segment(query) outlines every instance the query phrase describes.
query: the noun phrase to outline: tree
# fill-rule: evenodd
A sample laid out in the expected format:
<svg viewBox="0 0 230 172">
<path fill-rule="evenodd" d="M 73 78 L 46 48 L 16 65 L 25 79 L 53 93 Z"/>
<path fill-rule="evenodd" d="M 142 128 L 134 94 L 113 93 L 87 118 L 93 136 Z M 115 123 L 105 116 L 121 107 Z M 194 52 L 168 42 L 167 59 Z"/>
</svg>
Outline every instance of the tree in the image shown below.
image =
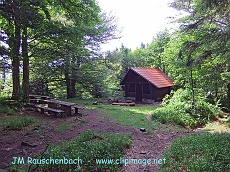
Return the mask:
<svg viewBox="0 0 230 172">
<path fill-rule="evenodd" d="M 187 51 L 188 52 L 192 53 L 192 62 L 197 66 L 196 72 L 199 76 L 197 84 L 201 86 L 201 88 L 205 90 L 210 89 L 215 90 L 216 99 L 218 96 L 219 89 L 223 93 L 226 87 L 228 92 L 230 91 L 227 86 L 230 83 L 226 82 L 224 83 L 221 79 L 221 74 L 224 73 L 229 72 L 229 62 L 230 64 L 229 55 L 229 47 L 230 39 L 228 35 L 230 34 L 229 25 L 229 17 L 230 13 L 228 5 L 230 1 L 226 0 L 203 0 L 205 1 L 198 0 L 188 1 L 176 0 L 170 5 L 179 10 L 184 10 L 188 15 L 180 19 L 176 22 L 180 22 L 181 33 L 191 38 L 192 39 L 187 42 L 182 43 Z M 210 68 L 207 70 L 202 66 L 207 66 Z M 178 54 L 183 53 L 181 50 Z M 209 82 L 208 87 L 206 84 Z"/>
<path fill-rule="evenodd" d="M 1 27 L 1 36 L 7 35 L 8 39 L 3 42 L 9 45 L 9 56 L 11 57 L 12 63 L 12 71 L 13 85 L 13 89 L 12 98 L 16 100 L 18 100 L 20 95 L 20 76 L 19 72 L 20 58 L 20 45 L 21 35 L 20 18 L 19 11 L 20 13 L 19 6 L 20 6 L 18 1 L 6 1 L 6 0 L 1 2 L 0 7 L 0 19 L 2 24 Z"/>
<path fill-rule="evenodd" d="M 156 67 L 160 69 L 164 72 L 166 72 L 165 57 L 163 51 L 164 53 L 165 48 L 167 48 L 166 46 L 170 40 L 170 35 L 167 30 L 162 30 L 164 31 L 158 32 L 156 36 L 150 44 L 147 49 L 147 55 L 148 59 L 147 63 L 151 65 L 152 67 Z"/>
<path fill-rule="evenodd" d="M 28 97 L 29 91 L 28 87 L 29 83 L 29 68 L 28 45 L 28 28 L 35 28 L 38 26 L 37 23 L 41 22 L 43 19 L 41 12 L 41 9 L 45 9 L 44 6 L 45 6 L 44 1 L 32 1 L 18 0 L 20 1 L 13 0 L 11 1 L 5 0 L 1 2 L 0 7 L 1 18 L 0 19 L 3 23 L 1 30 L 4 35 L 5 33 L 7 38 L 5 43 L 8 44 L 10 52 L 9 55 L 11 57 L 12 61 L 13 88 L 12 99 L 19 100 L 20 96 L 20 69 L 19 71 L 20 63 L 20 58 L 22 55 L 23 61 L 23 89 L 24 101 L 28 102 Z M 22 47 L 22 52 L 20 51 L 20 47 Z"/>
<path fill-rule="evenodd" d="M 6 43 L 8 44 L 10 51 L 9 55 L 12 60 L 13 82 L 13 91 L 12 98 L 18 100 L 20 97 L 20 77 L 19 73 L 20 59 L 22 56 L 23 64 L 23 81 L 22 86 L 23 100 L 28 103 L 29 85 L 29 58 L 34 61 L 44 53 L 43 57 L 48 56 L 45 53 L 49 52 L 50 58 L 50 62 L 54 63 L 62 61 L 61 66 L 64 66 L 64 73 L 67 86 L 68 97 L 75 97 L 75 84 L 76 82 L 75 73 L 83 59 L 88 58 L 92 58 L 98 50 L 99 44 L 108 40 L 115 38 L 116 26 L 113 22 L 113 18 L 107 17 L 104 13 L 100 13 L 100 8 L 94 0 L 77 0 L 72 2 L 66 1 L 52 1 L 52 2 L 44 0 L 28 1 L 22 0 L 18 1 L 14 1 L 3 0 L 0 5 L 1 18 L 0 19 L 4 24 L 0 31 L 5 32 L 7 39 Z"/>
</svg>

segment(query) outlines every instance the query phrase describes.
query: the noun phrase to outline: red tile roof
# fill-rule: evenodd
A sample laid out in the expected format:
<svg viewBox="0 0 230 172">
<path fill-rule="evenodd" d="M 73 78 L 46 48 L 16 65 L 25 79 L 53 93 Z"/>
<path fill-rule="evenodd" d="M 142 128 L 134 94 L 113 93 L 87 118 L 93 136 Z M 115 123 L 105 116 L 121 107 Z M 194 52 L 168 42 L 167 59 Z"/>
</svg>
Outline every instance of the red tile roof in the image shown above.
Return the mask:
<svg viewBox="0 0 230 172">
<path fill-rule="evenodd" d="M 134 71 L 136 73 L 147 80 L 151 83 L 155 85 L 156 87 L 160 88 L 172 86 L 174 85 L 173 80 L 169 78 L 166 74 L 159 69 L 157 68 L 131 68 L 130 70 Z"/>
</svg>

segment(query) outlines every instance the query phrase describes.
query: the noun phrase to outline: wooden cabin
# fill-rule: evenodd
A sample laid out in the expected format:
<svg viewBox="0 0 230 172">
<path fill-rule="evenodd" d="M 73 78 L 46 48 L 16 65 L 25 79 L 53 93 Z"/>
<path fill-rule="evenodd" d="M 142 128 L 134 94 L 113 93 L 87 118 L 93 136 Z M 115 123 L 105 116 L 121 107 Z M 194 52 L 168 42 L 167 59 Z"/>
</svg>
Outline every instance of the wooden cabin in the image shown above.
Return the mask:
<svg viewBox="0 0 230 172">
<path fill-rule="evenodd" d="M 165 97 L 166 94 L 169 94 L 171 89 L 174 84 L 172 80 L 164 73 L 159 69 L 157 68 L 131 68 L 127 73 L 122 80 L 120 84 L 125 93 L 125 98 L 129 100 L 132 100 L 137 102 L 152 103 L 155 101 L 158 101 Z"/>
</svg>

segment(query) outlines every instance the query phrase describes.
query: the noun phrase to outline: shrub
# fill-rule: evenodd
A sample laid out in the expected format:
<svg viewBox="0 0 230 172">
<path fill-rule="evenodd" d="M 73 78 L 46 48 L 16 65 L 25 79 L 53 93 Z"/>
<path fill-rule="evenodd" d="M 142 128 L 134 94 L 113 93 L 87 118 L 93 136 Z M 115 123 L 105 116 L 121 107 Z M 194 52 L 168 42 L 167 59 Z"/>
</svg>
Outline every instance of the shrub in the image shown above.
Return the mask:
<svg viewBox="0 0 230 172">
<path fill-rule="evenodd" d="M 187 112 L 189 108 L 188 105 L 185 104 L 181 102 L 173 106 L 174 105 L 169 105 L 165 107 L 159 108 L 154 111 L 152 117 L 153 120 L 157 119 L 158 120 L 162 123 L 172 123 L 180 125 L 184 127 L 188 126 L 191 127 L 195 127 L 197 124 L 197 120 L 193 117 Z"/>
<path fill-rule="evenodd" d="M 225 123 L 229 128 L 230 126 L 230 115 Z"/>
<path fill-rule="evenodd" d="M 226 171 L 230 171 L 230 158 L 229 154 L 230 148 L 230 133 L 223 133 L 219 134 L 219 133 L 212 134 L 196 134 L 178 139 L 172 143 L 171 147 L 164 153 L 164 158 L 166 158 L 166 163 L 162 165 L 159 171 L 165 172 L 170 171 Z"/>
<path fill-rule="evenodd" d="M 8 98 L 10 97 L 2 96 L 0 98 L 0 113 L 3 113 L 12 114 L 17 111 L 19 111 L 17 110 L 21 107 L 21 103 L 17 101 L 13 100 L 11 100 Z"/>
<path fill-rule="evenodd" d="M 189 93 L 189 91 L 185 90 L 179 89 L 172 95 L 168 96 L 164 99 L 162 105 L 164 106 L 155 110 L 152 115 L 152 119 L 156 119 L 164 123 L 168 122 L 169 123 L 173 123 L 187 127 L 193 128 L 194 127 L 205 124 L 210 121 L 215 119 L 219 116 L 223 114 L 219 107 L 213 105 L 206 102 L 202 99 L 199 97 L 196 98 L 195 106 L 192 105 L 191 96 Z"/>
<path fill-rule="evenodd" d="M 195 113 L 190 112 L 194 117 L 195 118 L 197 119 L 199 124 L 204 124 L 211 120 L 213 120 L 217 119 L 218 116 L 222 114 L 221 110 L 217 107 L 213 105 L 203 101 L 197 101 L 194 110 Z"/>
</svg>

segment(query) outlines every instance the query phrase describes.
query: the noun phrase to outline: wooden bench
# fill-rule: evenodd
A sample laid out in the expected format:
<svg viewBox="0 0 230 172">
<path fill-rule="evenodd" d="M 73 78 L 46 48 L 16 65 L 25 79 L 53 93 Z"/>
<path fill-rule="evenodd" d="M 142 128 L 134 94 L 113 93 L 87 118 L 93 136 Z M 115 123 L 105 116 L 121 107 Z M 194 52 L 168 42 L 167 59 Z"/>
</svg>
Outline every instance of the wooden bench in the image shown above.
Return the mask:
<svg viewBox="0 0 230 172">
<path fill-rule="evenodd" d="M 41 96 L 41 99 L 46 100 L 51 99 L 51 97 L 47 96 Z"/>
<path fill-rule="evenodd" d="M 75 106 L 72 107 L 75 109 L 75 114 L 78 114 L 78 109 L 84 109 L 84 107 L 75 105 Z"/>
<path fill-rule="evenodd" d="M 29 99 L 29 101 L 30 103 L 39 104 L 40 99 Z"/>
<path fill-rule="evenodd" d="M 32 99 L 40 99 L 44 100 L 51 99 L 51 97 L 42 95 L 29 95 L 29 98 Z"/>
<path fill-rule="evenodd" d="M 58 114 L 62 114 L 60 115 L 64 117 L 65 116 L 66 117 L 63 110 L 50 108 L 48 107 L 38 105 L 34 105 L 34 107 L 40 109 L 42 114 L 46 113 L 44 112 L 47 111 L 49 112 L 47 113 L 51 114 L 51 113 L 55 115 L 56 117 Z"/>
<path fill-rule="evenodd" d="M 56 109 L 60 109 L 64 111 L 66 115 L 70 115 L 72 114 L 71 111 L 72 107 L 76 104 L 73 103 L 61 101 L 52 99 L 48 100 L 42 100 L 47 103 L 45 104 L 48 104 L 48 107 Z"/>
</svg>

